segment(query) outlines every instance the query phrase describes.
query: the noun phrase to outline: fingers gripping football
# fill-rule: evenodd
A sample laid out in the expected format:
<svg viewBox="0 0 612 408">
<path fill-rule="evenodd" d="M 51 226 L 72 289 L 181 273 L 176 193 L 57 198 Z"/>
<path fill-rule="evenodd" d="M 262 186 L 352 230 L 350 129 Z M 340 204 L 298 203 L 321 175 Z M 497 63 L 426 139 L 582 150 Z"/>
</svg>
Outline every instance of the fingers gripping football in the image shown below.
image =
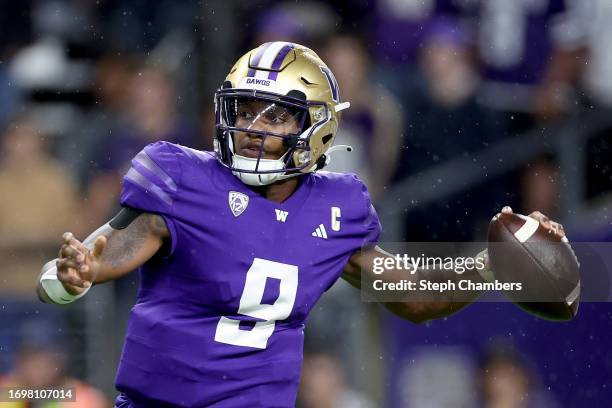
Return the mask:
<svg viewBox="0 0 612 408">
<path fill-rule="evenodd" d="M 547 229 L 550 234 L 554 234 L 560 238 L 565 237 L 565 232 L 564 228 L 561 224 L 554 221 L 550 220 L 550 218 L 543 214 L 539 211 L 534 211 L 528 216 L 538 221 L 543 227 Z M 506 214 L 512 214 L 513 212 L 510 206 L 506 206 L 502 208 L 501 213 Z"/>
<path fill-rule="evenodd" d="M 91 286 L 95 280 L 100 263 L 101 256 L 106 243 L 106 238 L 103 236 L 98 237 L 94 243 L 92 250 L 89 249 L 74 237 L 72 233 L 68 232 L 62 235 L 63 243 L 59 252 L 59 257 L 56 263 L 57 269 L 57 277 L 62 283 L 68 292 L 74 295 L 78 295 Z"/>
<path fill-rule="evenodd" d="M 560 238 L 565 237 L 565 232 L 563 227 L 561 224 L 551 220 L 545 215 L 538 211 L 534 211 L 528 216 L 540 222 L 540 224 L 546 228 L 550 234 L 554 234 Z"/>
</svg>

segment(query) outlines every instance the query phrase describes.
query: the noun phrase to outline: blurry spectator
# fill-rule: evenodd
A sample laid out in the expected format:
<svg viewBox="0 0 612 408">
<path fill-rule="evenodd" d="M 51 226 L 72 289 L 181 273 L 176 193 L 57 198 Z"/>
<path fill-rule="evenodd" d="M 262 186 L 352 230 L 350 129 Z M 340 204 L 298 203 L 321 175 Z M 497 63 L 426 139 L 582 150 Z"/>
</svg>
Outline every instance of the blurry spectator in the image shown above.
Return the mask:
<svg viewBox="0 0 612 408">
<path fill-rule="evenodd" d="M 367 185 L 374 200 L 378 199 L 389 183 L 396 168 L 403 130 L 402 114 L 398 104 L 393 96 L 371 78 L 371 61 L 362 44 L 356 37 L 339 35 L 331 38 L 323 50 L 323 59 L 327 61 L 339 84 L 342 100 L 351 102 L 351 107 L 342 113 L 342 123 L 335 140 L 334 144 L 347 144 L 353 146 L 353 153 L 349 154 L 338 152 L 332 157 L 330 166 L 325 169 L 333 171 L 349 171 L 357 173 Z"/>
<path fill-rule="evenodd" d="M 100 392 L 83 382 L 66 375 L 65 359 L 60 351 L 51 345 L 31 344 L 26 343 L 19 350 L 15 367 L 6 376 L 0 376 L 0 386 L 18 389 L 66 389 L 71 388 L 75 398 L 73 402 L 46 402 L 42 401 L 34 402 L 0 402 L 0 408 L 105 408 L 109 406 L 108 402 Z"/>
<path fill-rule="evenodd" d="M 582 41 L 587 53 L 586 61 L 582 59 L 576 59 L 572 61 L 574 69 L 563 80 L 571 81 L 573 79 L 570 75 L 577 69 L 583 76 L 583 84 L 589 96 L 597 107 L 612 108 L 612 50 L 610 46 L 612 39 L 612 3 L 605 0 L 584 0 L 574 2 L 574 8 L 572 29 L 582 34 Z"/>
<path fill-rule="evenodd" d="M 302 1 L 298 2 L 286 2 L 276 5 L 277 2 L 272 2 L 269 7 L 265 7 L 255 23 L 253 39 L 252 43 L 256 46 L 263 43 L 273 41 L 283 41 L 296 42 L 312 47 L 312 43 L 328 37 L 336 28 L 337 17 L 327 3 L 316 1 Z M 242 7 L 249 7 L 247 3 Z"/>
<path fill-rule="evenodd" d="M 404 145 L 405 151 L 399 170 L 400 176 L 413 175 L 454 157 L 468 154 L 480 150 L 500 137 L 500 130 L 494 113 L 479 106 L 476 102 L 476 94 L 479 84 L 477 69 L 470 48 L 470 39 L 455 19 L 444 18 L 431 25 L 426 37 L 419 59 L 419 63 L 423 77 L 416 87 L 409 90 L 403 97 L 407 107 L 406 115 L 409 126 Z"/>
<path fill-rule="evenodd" d="M 612 49 L 610 45 L 612 38 L 612 3 L 604 0 L 585 0 L 571 2 L 569 18 L 561 34 L 570 33 L 572 39 L 576 40 L 574 56 L 551 61 L 552 69 L 547 79 L 548 87 L 544 89 L 540 96 L 541 105 L 546 108 L 541 111 L 549 117 L 558 117 L 568 105 L 583 107 L 583 117 L 579 117 L 586 125 L 579 134 L 582 138 L 590 137 L 582 153 L 586 166 L 586 186 L 584 190 L 587 199 L 601 199 L 602 193 L 609 193 L 612 189 L 612 179 L 610 175 L 610 146 L 612 142 L 612 127 L 609 122 L 610 113 L 612 109 Z M 567 97 L 574 95 L 573 90 L 576 86 L 582 91 L 573 101 Z M 602 120 L 608 121 L 604 128 L 597 129 L 597 123 Z M 595 123 L 594 130 L 590 125 Z"/>
<path fill-rule="evenodd" d="M 571 104 L 576 103 L 567 99 L 573 87 L 580 85 L 586 92 L 589 108 L 612 108 L 612 51 L 609 46 L 612 36 L 612 3 L 604 0 L 585 0 L 568 2 L 568 11 L 562 25 L 557 26 L 555 31 L 556 37 L 564 38 L 567 52 L 558 54 L 550 61 L 550 68 L 545 78 L 545 82 L 538 95 L 537 106 L 541 114 L 556 117 Z"/>
<path fill-rule="evenodd" d="M 404 0 L 378 0 L 376 12 L 373 16 L 377 57 L 381 63 L 386 81 L 395 85 L 392 89 L 401 89 L 412 81 L 406 76 L 411 72 L 427 40 L 428 33 L 439 18 L 445 16 L 459 18 L 468 25 L 476 40 L 475 46 L 480 62 L 480 73 L 485 80 L 479 90 L 479 102 L 487 107 L 508 113 L 508 125 L 518 132 L 533 126 L 533 114 L 537 112 L 544 115 L 551 102 L 559 91 L 556 80 L 560 72 L 567 72 L 580 49 L 577 45 L 578 32 L 570 28 L 568 8 L 574 3 L 567 0 L 529 0 L 517 1 L 495 0 Z"/>
<path fill-rule="evenodd" d="M 559 406 L 551 394 L 542 390 L 538 383 L 535 373 L 510 350 L 496 349 L 487 356 L 481 370 L 482 404 L 483 408 L 555 408 Z"/>
<path fill-rule="evenodd" d="M 45 140 L 31 116 L 23 114 L 11 121 L 0 138 L 1 145 L 0 176 L 0 187 L 3 197 L 0 201 L 0 247 L 2 263 L 1 286 L 2 290 L 34 296 L 32 284 L 44 260 L 54 253 L 59 238 L 64 230 L 75 226 L 79 223 L 75 218 L 77 202 L 74 184 L 66 169 L 48 155 L 45 149 Z M 28 256 L 20 256 L 18 251 L 24 251 Z"/>
<path fill-rule="evenodd" d="M 364 375 L 363 369 L 364 365 L 363 356 L 354 350 L 362 350 L 368 348 L 369 328 L 369 323 L 373 316 L 371 305 L 363 302 L 358 294 L 356 297 L 355 288 L 342 279 L 336 282 L 319 300 L 310 313 L 305 333 L 304 346 L 305 350 L 323 350 L 334 355 L 346 374 L 345 381 L 347 385 L 360 388 L 365 387 L 369 380 Z"/>
<path fill-rule="evenodd" d="M 575 82 L 577 77 L 576 63 L 583 61 L 580 43 L 580 33 L 572 27 L 573 6 L 576 2 L 565 0 L 530 0 L 515 2 L 500 0 L 479 0 L 463 8 L 463 15 L 469 16 L 477 36 L 477 46 L 483 80 L 479 93 L 479 102 L 489 108 L 499 111 L 504 116 L 503 123 L 511 134 L 523 132 L 532 128 L 543 120 L 553 120 L 572 109 L 570 82 Z M 555 209 L 556 195 L 554 181 L 544 186 L 542 182 L 554 178 L 555 169 L 547 158 L 537 158 L 531 166 L 540 170 L 533 173 L 528 166 L 520 175 L 521 191 L 532 196 L 522 195 L 521 211 L 528 213 L 534 204 L 542 211 Z M 540 192 L 540 187 L 549 187 Z"/>
<path fill-rule="evenodd" d="M 119 128 L 113 129 L 101 143 L 95 147 L 95 151 L 90 160 L 96 168 L 96 173 L 90 181 L 88 197 L 89 201 L 88 221 L 90 231 L 105 222 L 118 205 L 118 196 L 120 189 L 120 179 L 127 168 L 132 157 L 148 144 L 160 140 L 189 145 L 193 144 L 198 130 L 176 112 L 176 95 L 174 83 L 167 73 L 154 67 L 144 67 L 134 72 L 128 84 L 125 120 Z"/>
<path fill-rule="evenodd" d="M 521 195 L 522 197 L 522 211 L 526 213 L 530 213 L 537 210 L 552 218 L 558 217 L 559 213 L 559 207 L 558 207 L 560 191 L 558 166 L 550 159 L 546 158 L 527 166 L 522 171 Z"/>
<path fill-rule="evenodd" d="M 133 63 L 129 57 L 117 53 L 104 56 L 97 62 L 95 87 L 96 99 L 95 109 L 84 117 L 83 125 L 79 127 L 78 134 L 72 137 L 73 144 L 62 149 L 65 160 L 73 162 L 80 181 L 83 187 L 89 180 L 96 169 L 91 160 L 98 154 L 100 145 L 106 143 L 107 138 L 112 137 L 113 131 L 123 126 L 127 120 L 126 113 L 129 105 L 128 96 L 128 87 L 134 71 Z"/>
<path fill-rule="evenodd" d="M 567 27 L 569 2 L 565 0 L 528 0 L 515 2 L 502 0 L 478 0 L 465 3 L 462 12 L 465 16 L 469 16 L 477 36 L 477 47 L 482 66 L 481 70 L 484 79 L 479 98 L 484 105 L 511 114 L 509 123 L 513 130 L 520 131 L 530 128 L 533 124 L 533 114 L 539 111 L 543 113 L 546 108 L 543 96 L 536 97 L 548 92 L 539 88 L 549 86 L 549 78 L 555 75 L 549 70 L 557 70 L 563 61 L 570 61 L 575 51 L 576 37 Z"/>
<path fill-rule="evenodd" d="M 449 346 L 428 346 L 423 345 L 413 348 L 405 348 L 408 355 L 404 358 L 398 380 L 401 388 L 401 403 L 397 406 L 416 408 L 470 408 L 475 407 L 478 397 L 476 382 L 476 371 L 470 350 L 459 345 Z"/>
<path fill-rule="evenodd" d="M 373 30 L 376 57 L 380 65 L 389 68 L 399 66 L 401 70 L 407 69 L 416 64 L 418 56 L 423 45 L 423 41 L 427 33 L 428 26 L 432 20 L 443 14 L 458 12 L 453 0 L 379 0 L 375 2 L 376 8 L 372 14 Z M 403 82 L 400 76 L 395 79 Z M 389 73 L 394 71 L 390 68 Z"/>
<path fill-rule="evenodd" d="M 553 218 L 560 216 L 559 211 L 559 200 L 561 192 L 559 181 L 559 170 L 558 166 L 553 159 L 547 156 L 542 156 L 525 165 L 519 172 L 519 197 L 521 212 L 526 213 L 530 213 L 533 211 L 539 211 Z"/>
<path fill-rule="evenodd" d="M 479 79 L 474 59 L 470 49 L 470 38 L 454 18 L 441 18 L 431 23 L 420 54 L 419 61 L 423 77 L 414 88 L 408 90 L 402 99 L 405 103 L 408 126 L 396 178 L 401 179 L 411 176 L 419 176 L 431 168 L 454 158 L 467 157 L 486 148 L 504 135 L 497 113 L 479 105 L 476 100 Z M 494 184 L 490 183 L 435 203 L 428 204 L 412 212 L 407 219 L 406 227 L 410 234 L 409 239 L 425 241 L 434 240 L 448 241 L 473 239 L 475 228 L 488 221 L 489 214 L 494 213 L 502 203 L 510 201 L 504 192 L 513 190 L 510 183 Z M 445 216 L 432 218 L 426 215 L 437 211 Z M 435 184 L 422 187 L 436 189 Z M 442 178 L 435 183 L 444 183 Z"/>
<path fill-rule="evenodd" d="M 313 354 L 305 356 L 303 365 L 302 376 L 298 401 L 298 406 L 302 408 L 373 408 L 372 403 L 365 398 L 361 393 L 351 389 L 346 386 L 343 373 L 338 361 L 332 356 L 325 354 Z"/>
<path fill-rule="evenodd" d="M 376 0 L 375 6 L 370 15 L 372 27 L 370 33 L 371 39 L 370 44 L 376 64 L 377 76 L 394 94 L 403 98 L 408 90 L 414 87 L 419 78 L 419 72 L 418 61 L 430 29 L 430 25 L 442 16 L 459 16 L 463 2 L 455 0 Z M 400 98 L 402 104 L 410 102 Z"/>
</svg>

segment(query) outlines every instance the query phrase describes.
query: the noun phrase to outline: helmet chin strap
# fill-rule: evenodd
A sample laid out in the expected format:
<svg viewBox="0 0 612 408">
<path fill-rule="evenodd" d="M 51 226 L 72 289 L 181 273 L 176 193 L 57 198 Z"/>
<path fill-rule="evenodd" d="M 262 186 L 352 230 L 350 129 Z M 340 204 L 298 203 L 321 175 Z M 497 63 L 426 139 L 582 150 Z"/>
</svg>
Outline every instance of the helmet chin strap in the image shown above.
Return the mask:
<svg viewBox="0 0 612 408">
<path fill-rule="evenodd" d="M 233 175 L 246 184 L 252 186 L 263 186 L 273 184 L 274 182 L 298 176 L 304 173 L 297 173 L 287 174 L 282 171 L 285 167 L 284 159 L 288 151 L 278 159 L 259 159 L 259 165 L 257 167 L 258 158 L 251 158 L 239 155 L 234 152 L 233 143 L 233 135 L 230 135 L 230 148 L 233 154 L 233 163 L 232 167 L 254 172 L 256 167 L 258 171 L 276 171 L 274 172 L 260 174 L 256 173 L 251 173 L 235 170 L 232 171 Z M 309 132 L 311 127 L 301 133 L 299 137 L 301 138 Z"/>
<path fill-rule="evenodd" d="M 286 174 L 277 170 L 283 170 L 285 165 L 283 159 L 284 156 L 278 159 L 259 159 L 258 171 L 279 171 L 271 173 L 248 173 L 235 170 L 231 172 L 244 183 L 251 186 L 263 186 L 273 184 L 274 182 L 301 175 L 304 173 Z M 234 154 L 233 156 L 234 164 L 241 169 L 250 171 L 254 171 L 257 165 L 258 159 Z M 331 159 L 331 153 L 342 150 L 348 152 L 352 152 L 352 146 L 346 145 L 335 145 L 328 149 L 325 154 L 326 158 L 325 163 L 326 167 L 330 163 Z"/>
<path fill-rule="evenodd" d="M 281 171 L 286 167 L 282 157 L 279 159 L 259 159 L 258 171 L 278 171 L 273 173 L 249 173 L 233 170 L 232 173 L 244 183 L 251 186 L 262 186 L 271 184 L 277 181 L 300 175 L 301 173 L 290 174 L 288 175 Z M 250 158 L 235 154 L 234 153 L 233 158 L 235 167 L 243 170 L 254 171 L 258 161 L 258 158 Z"/>
</svg>

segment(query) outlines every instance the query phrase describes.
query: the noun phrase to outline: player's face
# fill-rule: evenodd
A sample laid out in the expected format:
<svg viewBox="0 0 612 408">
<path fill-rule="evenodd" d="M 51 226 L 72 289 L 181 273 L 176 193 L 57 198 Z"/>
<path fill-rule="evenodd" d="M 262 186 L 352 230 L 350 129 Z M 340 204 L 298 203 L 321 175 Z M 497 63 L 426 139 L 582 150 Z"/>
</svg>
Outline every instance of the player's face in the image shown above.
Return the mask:
<svg viewBox="0 0 612 408">
<path fill-rule="evenodd" d="M 236 109 L 236 118 L 235 127 L 264 132 L 269 132 L 270 134 L 283 135 L 296 134 L 300 128 L 299 118 L 286 107 L 272 102 L 252 100 L 238 102 Z M 258 158 L 263 143 L 262 159 L 279 159 L 287 150 L 283 143 L 283 137 L 268 136 L 264 137 L 260 134 L 243 131 L 234 131 L 235 152 L 239 155 L 252 158 Z"/>
</svg>

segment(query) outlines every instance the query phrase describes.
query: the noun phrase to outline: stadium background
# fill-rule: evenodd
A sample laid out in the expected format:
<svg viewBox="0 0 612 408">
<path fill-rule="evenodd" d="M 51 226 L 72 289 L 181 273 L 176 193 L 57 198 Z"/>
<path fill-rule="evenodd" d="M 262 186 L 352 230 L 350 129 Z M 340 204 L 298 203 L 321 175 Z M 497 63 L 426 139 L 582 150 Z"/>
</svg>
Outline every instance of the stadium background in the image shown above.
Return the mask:
<svg viewBox="0 0 612 408">
<path fill-rule="evenodd" d="M 162 139 L 209 150 L 213 133 L 213 93 L 238 55 L 268 40 L 291 40 L 311 46 L 327 61 L 338 79 L 343 98 L 353 104 L 344 116 L 337 142 L 355 146 L 353 155 L 336 154 L 333 169 L 357 172 L 368 184 L 382 219 L 385 241 L 484 241 L 488 219 L 506 203 L 522 214 L 537 209 L 564 223 L 571 240 L 608 241 L 612 235 L 611 217 L 612 61 L 612 4 L 604 0 L 391 0 L 314 2 L 143 0 L 1 0 L 0 11 L 0 378 L 46 385 L 69 378 L 81 381 L 81 407 L 107 406 L 101 398 L 114 399 L 113 380 L 127 316 L 137 285 L 135 275 L 96 288 L 84 299 L 67 308 L 42 305 L 35 300 L 34 285 L 41 264 L 57 252 L 62 231 L 71 230 L 82 238 L 116 211 L 120 177 L 131 157 L 149 142 Z M 396 319 L 375 305 L 361 303 L 358 292 L 341 282 L 332 288 L 310 317 L 300 407 L 542 407 L 607 406 L 612 396 L 612 307 L 605 303 L 584 303 L 576 320 L 560 324 L 533 319 L 510 304 L 478 303 L 450 318 L 419 325 Z"/>
</svg>

